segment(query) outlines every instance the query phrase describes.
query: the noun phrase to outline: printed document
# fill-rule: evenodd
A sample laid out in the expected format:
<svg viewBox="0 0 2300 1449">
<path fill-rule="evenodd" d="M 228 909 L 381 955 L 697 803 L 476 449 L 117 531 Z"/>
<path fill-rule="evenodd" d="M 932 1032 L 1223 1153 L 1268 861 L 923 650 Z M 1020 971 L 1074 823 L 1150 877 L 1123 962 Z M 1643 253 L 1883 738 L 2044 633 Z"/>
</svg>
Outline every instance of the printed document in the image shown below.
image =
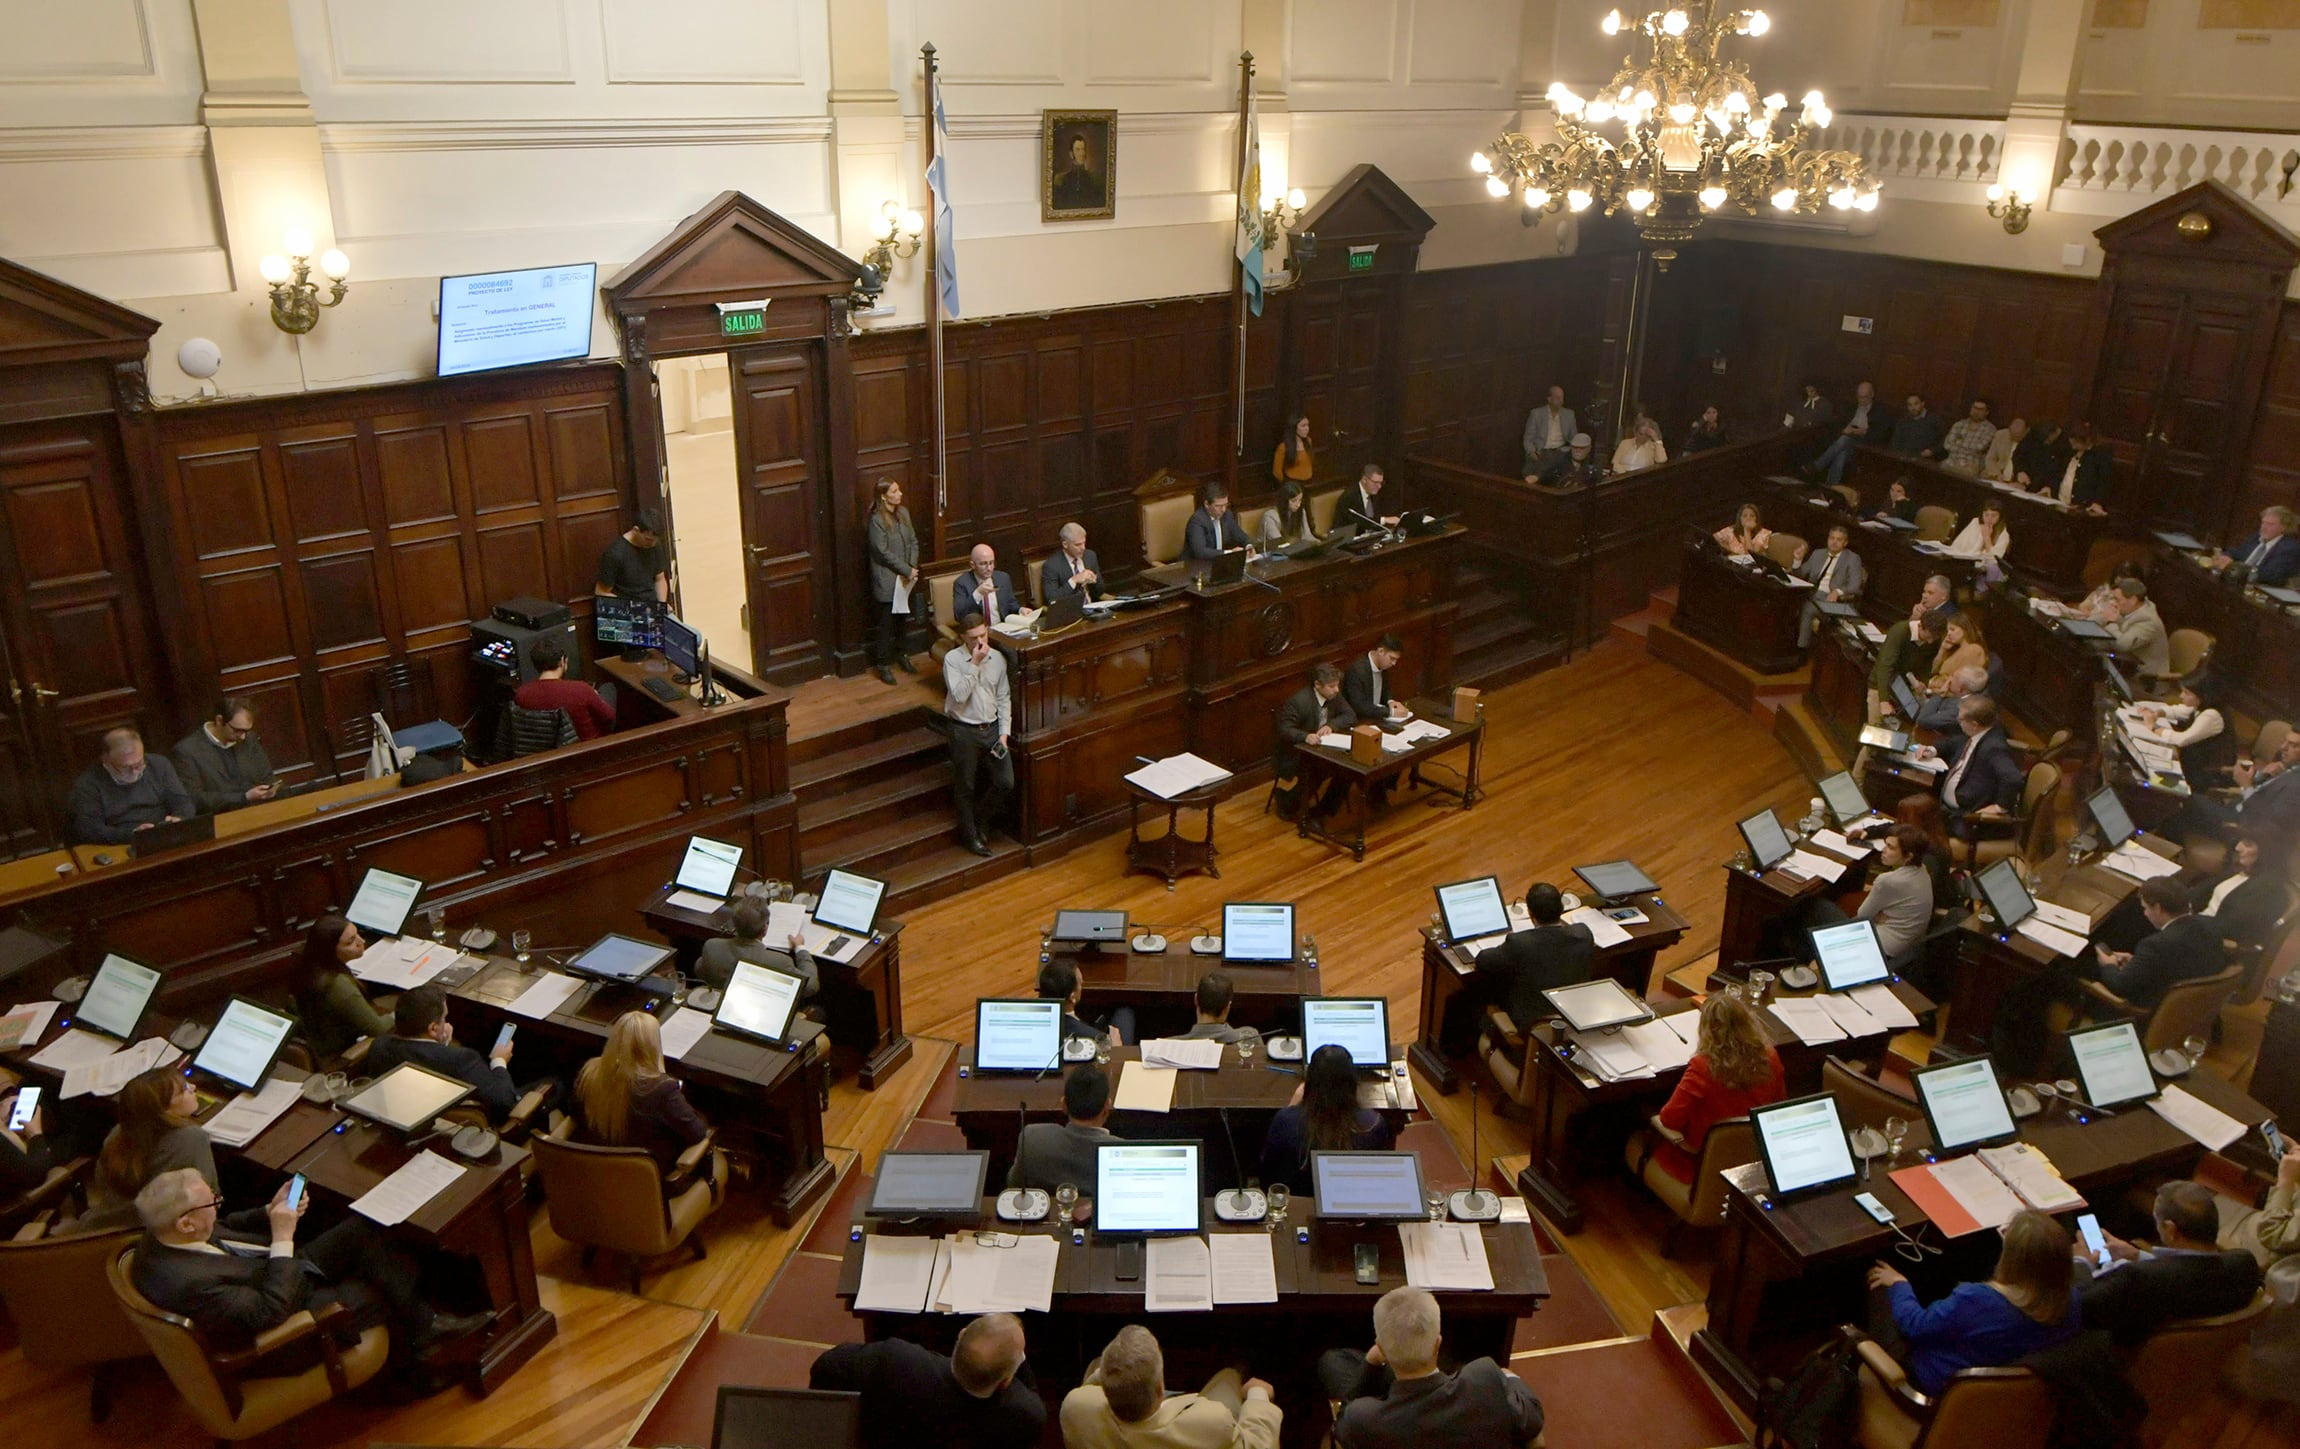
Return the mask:
<svg viewBox="0 0 2300 1449">
<path fill-rule="evenodd" d="M 712 1024 L 712 1014 L 684 1005 L 660 1026 L 660 1035 L 664 1056 L 676 1060 L 681 1059 L 708 1035 Z"/>
<path fill-rule="evenodd" d="M 1430 1290 L 1492 1290 L 1495 1284 L 1480 1228 L 1476 1224 L 1413 1222 L 1400 1225 L 1408 1284 Z"/>
<path fill-rule="evenodd" d="M 1156 761 L 1129 774 L 1125 778 L 1163 799 L 1173 799 L 1229 778 L 1230 772 L 1192 753 L 1185 752 Z"/>
<path fill-rule="evenodd" d="M 860 1281 L 853 1306 L 856 1312 L 875 1311 L 914 1313 L 924 1311 L 941 1241 L 931 1237 L 892 1236 L 875 1234 L 865 1236 Z"/>
<path fill-rule="evenodd" d="M 288 1110 L 301 1097 L 301 1083 L 274 1076 L 256 1093 L 239 1095 L 219 1110 L 202 1127 L 212 1141 L 230 1148 L 245 1147 Z"/>
<path fill-rule="evenodd" d="M 584 983 L 576 977 L 559 973 L 547 972 L 532 983 L 507 1005 L 507 1010 L 514 1014 L 531 1019 L 545 1019 L 561 1008 Z"/>
<path fill-rule="evenodd" d="M 1260 1231 L 1214 1233 L 1208 1238 L 1214 1303 L 1273 1303 L 1279 1300 L 1270 1235 Z"/>
<path fill-rule="evenodd" d="M 1113 1102 L 1113 1110 L 1164 1113 L 1170 1111 L 1177 1074 L 1176 1069 L 1147 1066 L 1138 1060 L 1123 1063 Z"/>
<path fill-rule="evenodd" d="M 1214 1305 L 1210 1251 L 1204 1238 L 1194 1235 L 1178 1237 L 1152 1238 L 1147 1245 L 1145 1268 L 1145 1311 L 1153 1312 L 1208 1310 Z"/>
<path fill-rule="evenodd" d="M 462 1177 L 465 1168 L 427 1148 L 350 1205 L 353 1209 L 380 1225 L 391 1226 L 405 1221 Z"/>
<path fill-rule="evenodd" d="M 1140 1043 L 1141 1059 L 1143 1066 L 1182 1069 L 1216 1069 L 1220 1067 L 1226 1047 L 1219 1040 L 1201 1039 L 1151 1039 Z"/>
</svg>

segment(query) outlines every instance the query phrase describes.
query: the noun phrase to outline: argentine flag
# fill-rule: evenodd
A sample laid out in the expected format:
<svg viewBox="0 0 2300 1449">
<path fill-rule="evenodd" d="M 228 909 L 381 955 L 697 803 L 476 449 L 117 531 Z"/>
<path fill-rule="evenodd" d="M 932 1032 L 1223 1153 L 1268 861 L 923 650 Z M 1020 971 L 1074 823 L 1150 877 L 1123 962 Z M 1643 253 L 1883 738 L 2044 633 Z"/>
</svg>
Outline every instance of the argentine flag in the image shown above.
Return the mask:
<svg viewBox="0 0 2300 1449">
<path fill-rule="evenodd" d="M 1235 255 L 1243 273 L 1245 295 L 1252 315 L 1259 317 L 1263 309 L 1264 281 L 1264 256 L 1267 243 L 1261 217 L 1261 178 L 1258 115 L 1248 80 L 1247 84 L 1246 139 L 1238 191 Z"/>
<path fill-rule="evenodd" d="M 943 102 L 937 85 L 933 110 L 934 158 L 928 168 L 927 179 L 933 195 L 933 221 L 936 244 L 937 281 L 944 315 L 952 320 L 961 316 L 958 286 L 954 221 L 947 177 L 950 144 Z"/>
</svg>

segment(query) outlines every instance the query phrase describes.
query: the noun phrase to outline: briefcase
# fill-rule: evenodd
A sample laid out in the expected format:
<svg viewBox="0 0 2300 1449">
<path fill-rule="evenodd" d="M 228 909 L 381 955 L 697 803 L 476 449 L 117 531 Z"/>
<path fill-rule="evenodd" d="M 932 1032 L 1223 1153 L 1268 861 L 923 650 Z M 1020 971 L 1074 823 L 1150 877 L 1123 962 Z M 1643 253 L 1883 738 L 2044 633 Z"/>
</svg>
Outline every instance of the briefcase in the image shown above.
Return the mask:
<svg viewBox="0 0 2300 1449">
<path fill-rule="evenodd" d="M 1355 762 L 1366 765 L 1379 764 L 1383 753 L 1381 745 L 1382 733 L 1378 725 L 1370 723 L 1360 723 L 1352 729 L 1350 753 Z"/>
</svg>

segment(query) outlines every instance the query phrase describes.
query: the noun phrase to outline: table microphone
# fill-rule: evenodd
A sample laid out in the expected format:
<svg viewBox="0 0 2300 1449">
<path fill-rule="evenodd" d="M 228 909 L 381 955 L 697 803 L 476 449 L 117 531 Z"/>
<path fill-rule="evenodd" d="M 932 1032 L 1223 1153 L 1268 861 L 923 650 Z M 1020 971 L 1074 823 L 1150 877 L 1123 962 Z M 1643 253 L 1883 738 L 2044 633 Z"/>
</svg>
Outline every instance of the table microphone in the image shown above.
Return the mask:
<svg viewBox="0 0 2300 1449">
<path fill-rule="evenodd" d="M 1218 1109 L 1232 1158 L 1235 1187 L 1218 1196 L 1216 1203 L 1216 1215 L 1226 1221 L 1257 1221 L 1267 1214 L 1267 1200 L 1265 1194 L 1247 1185 L 1226 1105 Z"/>
<path fill-rule="evenodd" d="M 1478 1142 L 1479 1138 L 1478 1092 L 1473 1081 L 1471 1085 L 1472 1129 L 1471 1176 L 1472 1187 L 1452 1193 L 1448 1200 L 1448 1212 L 1456 1221 L 1479 1222 L 1499 1219 L 1500 1203 L 1497 1195 L 1489 1190 L 1475 1185 L 1480 1177 Z"/>
</svg>

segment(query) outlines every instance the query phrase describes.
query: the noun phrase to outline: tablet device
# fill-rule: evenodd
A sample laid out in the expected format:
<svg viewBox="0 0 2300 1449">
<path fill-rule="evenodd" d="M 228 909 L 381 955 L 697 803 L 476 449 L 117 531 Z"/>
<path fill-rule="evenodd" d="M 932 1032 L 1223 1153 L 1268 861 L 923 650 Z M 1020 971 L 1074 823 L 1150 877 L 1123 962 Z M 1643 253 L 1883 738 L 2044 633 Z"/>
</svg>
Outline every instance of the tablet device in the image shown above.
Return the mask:
<svg viewBox="0 0 2300 1449">
<path fill-rule="evenodd" d="M 2061 618 L 2059 622 L 2062 629 L 2074 637 L 2087 640 L 2106 640 L 2113 637 L 2110 631 L 2095 621 L 2070 614 Z"/>
<path fill-rule="evenodd" d="M 2101 844 L 2103 848 L 2111 848 L 2135 836 L 2138 832 L 2128 812 L 2112 787 L 2104 786 L 2087 798 L 2087 807 L 2101 829 Z"/>
<path fill-rule="evenodd" d="M 424 884 L 418 879 L 371 868 L 365 872 L 344 917 L 371 937 L 400 935 Z"/>
<path fill-rule="evenodd" d="M 1861 616 L 1858 607 L 1848 602 L 1823 599 L 1816 599 L 1814 603 L 1817 610 L 1825 616 L 1847 619 L 1857 619 Z"/>
<path fill-rule="evenodd" d="M 270 1010 L 242 997 L 231 998 L 192 1062 L 193 1069 L 248 1092 L 258 1091 L 268 1076 L 295 1025 L 294 1019 Z"/>
<path fill-rule="evenodd" d="M 738 961 L 713 1016 L 715 1027 L 779 1047 L 785 1045 L 803 979 L 797 975 L 752 962 Z"/>
<path fill-rule="evenodd" d="M 1787 858 L 1795 847 L 1769 808 L 1738 822 L 1738 828 L 1760 872 L 1769 870 Z"/>
<path fill-rule="evenodd" d="M 1361 1070 L 1388 1071 L 1390 1039 L 1388 1035 L 1385 998 L 1304 997 L 1302 1001 L 1303 1025 L 1303 1060 L 1305 1065 L 1323 1045 L 1340 1045 L 1349 1051 L 1353 1064 Z"/>
<path fill-rule="evenodd" d="M 721 899 L 726 898 L 733 886 L 743 853 L 743 846 L 710 840 L 700 835 L 689 838 L 688 846 L 675 880 L 677 887 Z"/>
<path fill-rule="evenodd" d="M 1310 1155 L 1317 1218 L 1369 1221 L 1425 1221 L 1429 1211 L 1424 1195 L 1418 1157 L 1411 1151 L 1314 1151 Z"/>
<path fill-rule="evenodd" d="M 1556 1011 L 1576 1030 L 1590 1031 L 1648 1020 L 1653 1014 L 1643 1001 L 1632 995 L 1610 977 L 1600 977 L 1586 982 L 1549 988 L 1542 993 Z"/>
<path fill-rule="evenodd" d="M 1195 1233 L 1202 1227 L 1202 1194 L 1198 1140 L 1145 1142 L 1102 1142 L 1097 1144 L 1094 1195 L 1094 1226 L 1097 1233 L 1145 1235 Z"/>
<path fill-rule="evenodd" d="M 1983 1056 L 1919 1069 L 1911 1075 L 1927 1119 L 1937 1154 L 2008 1142 L 2017 1136 L 2017 1126 L 1991 1058 Z"/>
<path fill-rule="evenodd" d="M 1977 884 L 1985 900 L 1997 916 L 2001 930 L 2011 930 L 2035 912 L 2034 901 L 2019 876 L 2011 860 L 2007 859 L 1995 862 L 1981 871 L 1977 878 Z"/>
<path fill-rule="evenodd" d="M 1635 894 L 1660 891 L 1660 886 L 1648 874 L 1628 859 L 1574 866 L 1574 874 L 1598 897 L 1614 900 Z"/>
<path fill-rule="evenodd" d="M 408 1136 L 425 1130 L 439 1114 L 467 1099 L 475 1089 L 465 1082 L 429 1070 L 411 1062 L 404 1062 L 377 1078 L 366 1087 L 339 1102 L 345 1110 Z"/>
<path fill-rule="evenodd" d="M 1059 1065 L 1065 1002 L 1054 999 L 984 999 L 977 1002 L 977 1027 L 974 1066 L 977 1073 L 994 1072 L 1037 1073 Z"/>
<path fill-rule="evenodd" d="M 989 1159 L 988 1151 L 910 1152 L 889 1150 L 881 1156 L 869 1200 L 864 1209 L 866 1217 L 904 1217 L 979 1218 Z"/>
<path fill-rule="evenodd" d="M 1857 1171 L 1834 1097 L 1823 1093 L 1752 1109 L 1749 1116 L 1775 1199 L 1782 1200 L 1820 1192 L 1853 1182 Z"/>
<path fill-rule="evenodd" d="M 875 919 L 887 889 L 886 882 L 837 869 L 829 871 L 820 890 L 812 916 L 814 922 L 830 929 L 868 937 L 875 928 Z"/>
<path fill-rule="evenodd" d="M 107 954 L 99 966 L 80 1002 L 71 1014 L 75 1025 L 127 1042 L 132 1042 L 162 979 L 161 973 L 117 955 Z"/>
<path fill-rule="evenodd" d="M 1058 942 L 1088 944 L 1124 943 L 1129 935 L 1129 914 L 1122 910 L 1085 910 L 1063 909 L 1057 911 L 1051 939 Z"/>
<path fill-rule="evenodd" d="M 2122 1022 L 2069 1034 L 2067 1040 L 2086 1099 L 2095 1106 L 2114 1107 L 2155 1097 L 2159 1091 L 2134 1023 Z"/>
<path fill-rule="evenodd" d="M 1223 958 L 1226 962 L 1248 964 L 1290 964 L 1295 958 L 1294 904 L 1290 903 L 1225 902 L 1222 909 Z"/>
<path fill-rule="evenodd" d="M 1435 890 L 1448 944 L 1509 932 L 1512 925 L 1496 876 L 1490 876 L 1439 886 Z"/>
<path fill-rule="evenodd" d="M 1839 772 L 1820 781 L 1818 787 L 1827 806 L 1840 825 L 1846 825 L 1873 812 L 1859 785 L 1848 772 Z"/>
<path fill-rule="evenodd" d="M 1891 683 L 1890 690 L 1899 713 L 1903 718 L 1914 720 L 1920 709 L 1920 702 L 1913 687 L 1905 677 L 1896 676 Z"/>
<path fill-rule="evenodd" d="M 2100 661 L 2109 684 L 2114 693 L 2126 704 L 2131 704 L 2135 698 L 2130 684 L 2112 659 L 2104 657 Z"/>
<path fill-rule="evenodd" d="M 2287 588 L 2272 586 L 2258 586 L 2260 593 L 2281 605 L 2288 606 L 2300 604 L 2300 592 Z"/>
<path fill-rule="evenodd" d="M 639 980 L 673 957 L 674 948 L 610 932 L 566 963 L 570 973 L 607 981 L 630 982 Z"/>
<path fill-rule="evenodd" d="M 1873 920 L 1857 919 L 1840 925 L 1815 929 L 1809 935 L 1827 990 L 1844 993 L 1860 986 L 1889 980 L 1891 974 L 1876 936 Z"/>
<path fill-rule="evenodd" d="M 1896 753 L 1906 752 L 1910 743 L 1910 737 L 1907 733 L 1888 729 L 1882 726 L 1864 725 L 1859 732 L 1859 742 L 1863 745 Z"/>
</svg>

